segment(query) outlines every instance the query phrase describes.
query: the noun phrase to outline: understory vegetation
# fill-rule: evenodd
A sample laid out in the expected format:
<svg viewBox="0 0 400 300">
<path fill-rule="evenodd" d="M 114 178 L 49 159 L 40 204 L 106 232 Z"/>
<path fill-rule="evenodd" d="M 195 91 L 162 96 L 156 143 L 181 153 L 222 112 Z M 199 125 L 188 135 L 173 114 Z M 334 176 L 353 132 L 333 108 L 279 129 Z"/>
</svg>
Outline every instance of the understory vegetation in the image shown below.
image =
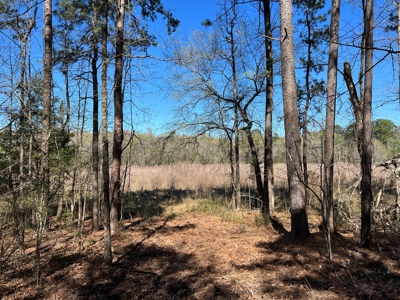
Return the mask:
<svg viewBox="0 0 400 300">
<path fill-rule="evenodd" d="M 225 173 L 228 165 L 182 164 L 147 167 L 132 166 L 127 171 L 127 179 L 122 202 L 122 229 L 114 236 L 113 250 L 115 254 L 113 266 L 106 269 L 101 267 L 102 253 L 102 232 L 91 232 L 90 201 L 86 206 L 84 223 L 82 228 L 67 205 L 59 222 L 52 216 L 48 221 L 41 248 L 43 264 L 42 275 L 47 289 L 40 289 L 35 284 L 35 230 L 27 225 L 24 251 L 17 246 L 11 226 L 2 225 L 1 254 L 1 293 L 4 299 L 53 298 L 98 299 L 207 299 L 246 299 L 250 297 L 285 298 L 295 296 L 302 299 L 379 298 L 394 299 L 398 289 L 395 284 L 400 275 L 398 243 L 400 237 L 399 224 L 392 210 L 394 194 L 383 167 L 374 170 L 374 185 L 379 193 L 386 179 L 386 186 L 382 191 L 380 201 L 374 203 L 373 223 L 374 245 L 370 250 L 359 248 L 357 240 L 360 226 L 359 190 L 358 186 L 359 172 L 355 165 L 338 164 L 340 177 L 336 178 L 335 217 L 338 233 L 332 236 L 333 261 L 328 260 L 321 223 L 320 204 L 316 196 L 310 196 L 307 207 L 311 234 L 309 238 L 297 240 L 290 239 L 290 218 L 285 164 L 275 164 L 276 212 L 267 220 L 262 217 L 256 202 L 249 202 L 254 192 L 254 182 L 248 165 L 242 165 L 243 178 L 249 177 L 243 191 L 243 205 L 241 210 L 232 210 L 229 189 L 229 178 Z M 215 280 L 207 281 L 210 276 Z"/>
</svg>

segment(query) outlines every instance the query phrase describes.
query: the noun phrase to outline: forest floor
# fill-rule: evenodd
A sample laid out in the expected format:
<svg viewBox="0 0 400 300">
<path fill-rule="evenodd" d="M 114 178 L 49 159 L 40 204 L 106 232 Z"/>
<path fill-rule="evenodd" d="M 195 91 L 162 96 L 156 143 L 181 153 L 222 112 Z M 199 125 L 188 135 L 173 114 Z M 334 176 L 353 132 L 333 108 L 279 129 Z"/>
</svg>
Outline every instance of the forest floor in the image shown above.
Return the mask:
<svg viewBox="0 0 400 300">
<path fill-rule="evenodd" d="M 14 262 L 14 266 L 0 275 L 0 299 L 202 299 L 400 299 L 400 254 L 398 237 L 374 236 L 374 243 L 370 249 L 358 248 L 358 236 L 350 232 L 332 236 L 333 260 L 328 260 L 324 235 L 318 228 L 319 217 L 309 217 L 311 236 L 304 239 L 291 239 L 290 234 L 290 216 L 287 211 L 278 213 L 270 225 L 257 224 L 258 212 L 238 212 L 239 217 L 237 221 L 189 210 L 184 212 L 154 217 L 143 220 L 138 218 L 127 220 L 123 223 L 123 230 L 114 237 L 113 244 L 114 261 L 111 267 L 102 266 L 103 242 L 103 231 L 90 233 L 90 220 L 85 223 L 84 250 L 78 250 L 79 239 L 75 231 L 60 224 L 52 226 L 45 235 L 41 249 L 41 287 L 36 287 L 35 266 L 35 237 L 33 232 L 27 238 L 26 256 Z"/>
</svg>

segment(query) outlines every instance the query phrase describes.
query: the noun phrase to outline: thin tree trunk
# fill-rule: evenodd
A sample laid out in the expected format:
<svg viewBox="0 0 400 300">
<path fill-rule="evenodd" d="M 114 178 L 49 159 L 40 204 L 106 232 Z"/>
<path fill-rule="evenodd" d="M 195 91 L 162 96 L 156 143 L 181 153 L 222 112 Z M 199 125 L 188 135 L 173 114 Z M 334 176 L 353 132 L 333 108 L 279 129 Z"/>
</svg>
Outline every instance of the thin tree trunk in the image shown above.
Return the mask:
<svg viewBox="0 0 400 300">
<path fill-rule="evenodd" d="M 42 120 L 41 155 L 41 163 L 42 187 L 40 215 L 41 215 L 38 226 L 36 251 L 37 267 L 36 273 L 37 285 L 39 286 L 41 282 L 40 267 L 40 249 L 42 233 L 46 219 L 46 210 L 44 206 L 48 206 L 50 195 L 50 182 L 49 159 L 49 148 L 50 126 L 52 79 L 52 46 L 53 42 L 52 23 L 52 0 L 44 0 L 44 66 L 43 70 L 44 74 L 43 85 L 43 101 Z"/>
<path fill-rule="evenodd" d="M 265 39 L 266 57 L 266 69 L 267 73 L 266 80 L 266 86 L 267 90 L 266 95 L 265 133 L 264 140 L 264 178 L 263 201 L 263 214 L 274 214 L 274 192 L 273 171 L 272 140 L 272 120 L 273 98 L 273 68 L 272 45 L 271 13 L 270 4 L 270 0 L 263 0 L 264 14 Z"/>
<path fill-rule="evenodd" d="M 117 16 L 116 19 L 116 51 L 115 64 L 114 87 L 114 124 L 113 145 L 111 171 L 111 211 L 110 215 L 111 221 L 111 231 L 113 235 L 119 227 L 119 217 L 121 176 L 120 172 L 121 166 L 123 135 L 123 93 L 122 88 L 123 68 L 124 24 L 124 11 L 125 5 L 123 0 L 117 0 L 116 11 Z"/>
<path fill-rule="evenodd" d="M 70 117 L 70 101 L 69 80 L 69 62 L 67 61 L 63 61 L 62 64 L 62 73 L 64 77 L 65 87 L 65 94 L 67 109 L 66 113 L 65 120 L 62 127 L 63 136 L 67 135 L 67 138 L 64 137 L 63 143 L 62 143 L 64 148 L 65 147 L 68 140 L 69 140 L 69 136 L 70 132 L 68 125 L 69 125 Z M 63 197 L 61 197 L 59 201 L 56 217 L 57 220 L 60 220 L 62 216 L 63 204 Z M 67 47 L 67 35 L 63 34 L 64 49 L 68 48 Z M 74 168 L 74 175 L 76 172 L 76 168 Z"/>
<path fill-rule="evenodd" d="M 238 114 L 237 105 L 235 102 L 234 117 L 234 150 L 234 156 L 235 162 L 234 160 L 235 172 L 235 187 L 233 197 L 234 195 L 234 209 L 239 209 L 241 205 L 241 198 L 240 165 L 240 161 L 239 140 L 239 125 Z"/>
<path fill-rule="evenodd" d="M 324 221 L 328 234 L 332 233 L 335 229 L 334 225 L 333 202 L 333 193 L 334 159 L 334 141 L 335 127 L 336 105 L 337 74 L 338 52 L 339 23 L 340 19 L 340 0 L 333 0 L 332 5 L 330 31 L 330 42 L 328 66 L 327 85 L 326 119 L 326 126 L 325 133 L 323 162 L 324 168 L 324 182 L 323 186 L 324 190 L 323 209 Z"/>
<path fill-rule="evenodd" d="M 92 211 L 92 231 L 99 231 L 99 147 L 98 143 L 99 135 L 99 106 L 98 83 L 97 71 L 98 55 L 98 43 L 97 26 L 98 18 L 96 5 L 95 1 L 92 1 L 93 17 L 93 57 L 91 62 L 92 72 L 93 96 L 93 126 L 92 149 L 92 168 L 93 173 L 92 184 L 92 198 L 93 202 Z"/>
<path fill-rule="evenodd" d="M 311 28 L 309 12 L 309 3 L 310 2 L 306 1 L 306 12 L 307 38 L 307 58 L 305 79 L 306 93 L 305 105 L 303 113 L 303 118 L 301 126 L 302 132 L 302 159 L 304 179 L 304 184 L 306 187 L 305 192 L 305 196 L 306 202 L 308 205 L 309 198 L 309 194 L 308 189 L 309 185 L 308 174 L 308 162 L 307 158 L 308 152 L 308 111 L 310 106 L 311 98 L 312 98 L 310 85 L 311 67 L 311 44 L 312 46 L 311 37 Z"/>
<path fill-rule="evenodd" d="M 355 116 L 357 132 L 357 146 L 358 152 L 361 158 L 362 138 L 362 126 L 363 128 L 362 121 L 363 123 L 362 117 L 363 97 L 359 98 L 352 76 L 352 72 L 350 64 L 346 61 L 344 64 L 344 70 L 343 74 L 349 93 L 349 99 L 352 105 L 353 111 Z"/>
<path fill-rule="evenodd" d="M 237 88 L 236 60 L 236 54 L 234 40 L 233 27 L 235 23 L 236 17 L 236 0 L 233 0 L 232 6 L 233 18 L 230 20 L 231 26 L 228 33 L 229 37 L 231 60 L 231 64 L 233 91 L 234 115 L 235 147 L 235 153 L 236 181 L 235 179 L 236 185 L 234 193 L 235 203 L 235 209 L 239 209 L 241 205 L 241 195 L 240 172 L 240 168 L 239 135 L 239 102 Z"/>
<path fill-rule="evenodd" d="M 301 161 L 301 141 L 299 129 L 295 72 L 293 35 L 292 16 L 292 0 L 280 0 L 281 40 L 281 53 L 282 75 L 282 84 L 284 104 L 284 117 L 287 167 L 288 181 L 290 200 L 291 222 L 291 235 L 294 237 L 308 236 L 310 234 L 308 224 L 306 210 L 305 191 L 303 183 L 303 175 Z"/>
<path fill-rule="evenodd" d="M 20 151 L 19 174 L 19 194 L 20 198 L 17 202 L 15 214 L 16 214 L 16 226 L 18 237 L 19 245 L 22 253 L 24 253 L 25 241 L 25 230 L 26 216 L 24 198 L 26 177 L 25 176 L 25 165 L 26 167 L 25 158 L 26 136 L 27 129 L 26 114 L 27 116 L 26 103 L 27 94 L 26 91 L 27 87 L 26 80 L 26 68 L 27 44 L 32 31 L 36 23 L 36 18 L 37 6 L 35 2 L 33 13 L 26 25 L 26 29 L 21 37 L 20 53 L 21 57 L 21 62 L 20 81 L 18 86 L 20 91 L 20 113 L 19 117 L 20 121 L 19 127 L 20 141 Z"/>
<path fill-rule="evenodd" d="M 104 219 L 103 223 L 104 231 L 104 246 L 103 263 L 106 265 L 112 265 L 111 233 L 110 218 L 110 196 L 109 157 L 108 125 L 108 102 L 107 79 L 107 71 L 108 67 L 107 56 L 108 28 L 108 0 L 103 1 L 102 12 L 102 69 L 101 79 L 102 89 L 102 119 L 101 123 L 102 131 L 102 140 L 103 156 L 102 165 L 103 187 L 103 213 Z"/>
<path fill-rule="evenodd" d="M 256 186 L 258 194 L 258 195 L 261 199 L 263 195 L 263 183 L 261 171 L 260 164 L 258 157 L 256 146 L 251 131 L 252 123 L 249 119 L 247 113 L 241 109 L 240 111 L 243 119 L 247 126 L 243 128 L 243 129 L 246 134 L 251 154 L 251 165 L 253 166 L 255 175 Z"/>
</svg>

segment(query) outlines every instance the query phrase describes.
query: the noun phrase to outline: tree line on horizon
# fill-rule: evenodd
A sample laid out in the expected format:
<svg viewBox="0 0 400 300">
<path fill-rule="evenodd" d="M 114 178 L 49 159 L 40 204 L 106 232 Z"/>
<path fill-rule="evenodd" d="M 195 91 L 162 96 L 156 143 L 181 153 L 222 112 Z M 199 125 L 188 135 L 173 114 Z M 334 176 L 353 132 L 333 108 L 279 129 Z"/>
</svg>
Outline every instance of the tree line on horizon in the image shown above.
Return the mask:
<svg viewBox="0 0 400 300">
<path fill-rule="evenodd" d="M 111 238 L 120 228 L 122 164 L 150 165 L 171 164 L 179 161 L 229 164 L 233 209 L 241 208 L 241 192 L 240 163 L 252 165 L 257 195 L 262 202 L 261 213 L 266 220 L 274 211 L 274 163 L 285 162 L 287 167 L 292 237 L 309 236 L 306 203 L 310 190 L 308 164 L 315 163 L 321 164 L 322 190 L 321 211 L 328 246 L 335 228 L 333 183 L 335 162 L 359 163 L 361 171 L 361 245 L 368 248 L 371 243 L 371 205 L 373 201 L 371 174 L 374 161 L 386 161 L 400 152 L 399 128 L 393 121 L 384 119 L 372 120 L 373 72 L 382 63 L 400 53 L 393 46 L 400 22 L 396 22 L 397 6 L 383 2 L 375 6 L 373 0 L 365 0 L 358 9 L 359 23 L 339 27 L 341 0 L 333 0 L 330 7 L 322 0 L 281 0 L 279 4 L 265 0 L 244 1 L 234 0 L 219 0 L 217 16 L 204 20 L 201 29 L 193 31 L 187 39 L 174 34 L 180 23 L 160 0 L 120 1 L 88 1 L 66 0 L 52 1 L 18 0 L 9 2 L 0 0 L 2 41 L 14 41 L 3 45 L 0 73 L 2 85 L 1 96 L 2 128 L 0 132 L 3 143 L 0 150 L 2 206 L 1 223 L 11 228 L 15 248 L 24 251 L 24 235 L 27 227 L 35 227 L 37 236 L 37 281 L 40 285 L 40 243 L 50 218 L 49 204 L 57 203 L 56 219 L 61 219 L 63 202 L 55 196 L 68 185 L 72 187 L 70 197 L 79 198 L 79 181 L 91 179 L 92 231 L 104 230 L 104 263 L 112 263 Z M 156 76 L 149 62 L 152 58 L 168 67 L 168 75 L 163 74 L 164 88 L 170 98 L 176 100 L 176 114 L 168 132 L 160 136 L 135 131 L 132 108 L 135 104 L 132 95 L 142 79 L 148 81 Z M 345 129 L 336 124 L 336 113 L 339 100 L 350 109 L 354 119 Z M 152 25 L 158 17 L 166 23 L 162 56 L 155 57 L 150 50 L 159 47 L 162 40 L 152 32 Z M 38 49 L 34 47 L 40 18 L 43 22 L 43 67 L 37 64 Z M 278 117 L 284 124 L 284 137 L 274 135 L 274 121 Z M 81 231 L 86 211 L 78 204 L 78 226 Z M 338 75 L 343 79 L 346 90 L 338 92 Z M 393 39 L 374 39 L 374 34 L 391 35 Z M 396 88 L 389 97 L 398 99 L 400 90 Z M 43 7 L 44 15 L 39 17 L 38 10 Z M 400 80 L 400 71 L 392 73 Z"/>
</svg>

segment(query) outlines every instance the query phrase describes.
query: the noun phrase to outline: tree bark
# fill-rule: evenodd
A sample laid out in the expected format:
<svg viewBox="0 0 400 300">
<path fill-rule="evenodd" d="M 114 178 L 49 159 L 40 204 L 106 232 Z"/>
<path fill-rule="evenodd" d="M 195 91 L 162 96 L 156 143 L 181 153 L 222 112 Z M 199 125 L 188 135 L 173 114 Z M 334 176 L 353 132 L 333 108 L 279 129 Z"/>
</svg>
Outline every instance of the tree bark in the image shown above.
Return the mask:
<svg viewBox="0 0 400 300">
<path fill-rule="evenodd" d="M 110 194 L 109 161 L 109 152 L 108 129 L 108 102 L 107 79 L 108 60 L 107 53 L 108 31 L 108 0 L 104 0 L 102 8 L 102 66 L 101 82 L 102 86 L 102 119 L 101 123 L 102 131 L 102 147 L 103 151 L 102 164 L 103 190 L 103 215 L 104 219 L 103 223 L 104 231 L 104 246 L 103 263 L 106 265 L 112 265 L 111 233 L 110 218 Z"/>
<path fill-rule="evenodd" d="M 338 54 L 339 20 L 340 22 L 340 0 L 333 0 L 332 5 L 330 31 L 330 43 L 328 64 L 327 87 L 326 117 L 326 121 L 323 162 L 324 164 L 324 188 L 323 211 L 325 226 L 329 233 L 333 233 L 335 229 L 334 225 L 333 210 L 333 196 L 334 156 L 334 141 L 335 127 L 336 105 L 337 74 Z"/>
<path fill-rule="evenodd" d="M 263 183 L 261 171 L 260 164 L 258 157 L 256 146 L 254 142 L 253 136 L 251 131 L 252 125 L 252 123 L 249 118 L 246 112 L 242 109 L 240 109 L 240 111 L 243 121 L 248 125 L 243 128 L 243 129 L 246 134 L 247 140 L 250 148 L 251 156 L 251 165 L 253 166 L 255 174 L 256 187 L 257 189 L 258 195 L 262 200 L 263 192 Z"/>
<path fill-rule="evenodd" d="M 290 200 L 291 222 L 291 235 L 295 238 L 310 235 L 306 211 L 305 190 L 303 183 L 303 176 L 301 160 L 301 141 L 299 129 L 295 72 L 293 35 L 292 16 L 292 0 L 280 0 L 281 40 L 282 85 L 284 104 L 284 121 L 285 131 L 286 153 L 288 181 Z"/>
<path fill-rule="evenodd" d="M 52 0 L 45 0 L 44 5 L 44 66 L 43 70 L 44 74 L 43 83 L 43 99 L 42 120 L 41 153 L 41 164 L 42 186 L 40 215 L 41 215 L 37 226 L 36 253 L 37 266 L 36 267 L 36 273 L 37 285 L 40 286 L 41 282 L 40 255 L 40 250 L 43 226 L 46 219 L 46 210 L 44 206 L 48 206 L 50 199 L 50 181 L 49 158 L 50 155 L 49 150 L 50 126 L 51 103 L 52 85 L 52 46 L 53 42 L 52 21 Z"/>
<path fill-rule="evenodd" d="M 92 169 L 93 173 L 92 184 L 92 198 L 93 202 L 92 211 L 92 231 L 99 231 L 99 147 L 98 143 L 99 135 L 99 106 L 98 83 L 97 71 L 98 55 L 98 37 L 97 30 L 98 14 L 96 6 L 94 1 L 92 1 L 93 15 L 93 55 L 91 63 L 92 71 L 93 99 L 93 126 L 92 149 Z"/>
<path fill-rule="evenodd" d="M 372 83 L 373 61 L 373 25 L 374 21 L 373 14 L 373 10 L 374 0 L 366 0 L 364 10 L 364 22 L 365 52 L 364 98 L 362 111 L 363 117 L 363 137 L 362 144 L 361 167 L 362 171 L 361 188 L 361 247 L 369 247 L 372 238 L 371 233 L 371 207 L 373 200 L 372 189 L 371 185 L 372 181 L 372 110 Z"/>
<path fill-rule="evenodd" d="M 234 118 L 235 146 L 235 184 L 236 182 L 235 189 L 233 194 L 234 200 L 234 209 L 239 209 L 241 205 L 241 192 L 240 171 L 240 167 L 239 134 L 239 107 L 240 105 L 238 96 L 237 83 L 236 58 L 236 54 L 235 39 L 233 30 L 235 25 L 236 17 L 237 19 L 236 10 L 236 0 L 234 0 L 232 4 L 232 10 L 233 16 L 230 22 L 230 28 L 226 29 L 229 36 L 228 41 L 230 45 L 230 50 L 231 60 L 230 62 L 232 74 L 233 95 L 234 111 Z"/>
<path fill-rule="evenodd" d="M 271 13 L 270 6 L 270 0 L 263 0 L 264 14 L 265 39 L 266 61 L 266 70 L 267 74 L 266 79 L 266 90 L 267 88 L 266 97 L 265 124 L 264 149 L 264 172 L 263 207 L 262 212 L 269 215 L 274 213 L 274 193 L 273 186 L 274 188 L 273 174 L 272 135 L 272 120 L 273 98 L 273 68 L 272 45 Z"/>
<path fill-rule="evenodd" d="M 361 158 L 362 148 L 362 138 L 363 140 L 362 133 L 363 122 L 362 113 L 363 101 L 363 97 L 359 98 L 352 76 L 352 72 L 350 64 L 346 61 L 344 64 L 344 79 L 346 83 L 349 93 L 349 98 L 352 105 L 353 111 L 355 116 L 357 132 L 357 146 L 358 152 Z"/>
<path fill-rule="evenodd" d="M 114 87 L 114 124 L 113 145 L 111 171 L 111 202 L 111 231 L 113 235 L 119 227 L 119 217 L 121 176 L 120 175 L 122 151 L 123 135 L 123 95 L 122 88 L 123 68 L 124 26 L 124 11 L 125 5 L 123 0 L 117 0 L 116 11 L 116 28 L 117 32 L 116 37 L 116 51 L 115 64 Z"/>
</svg>

